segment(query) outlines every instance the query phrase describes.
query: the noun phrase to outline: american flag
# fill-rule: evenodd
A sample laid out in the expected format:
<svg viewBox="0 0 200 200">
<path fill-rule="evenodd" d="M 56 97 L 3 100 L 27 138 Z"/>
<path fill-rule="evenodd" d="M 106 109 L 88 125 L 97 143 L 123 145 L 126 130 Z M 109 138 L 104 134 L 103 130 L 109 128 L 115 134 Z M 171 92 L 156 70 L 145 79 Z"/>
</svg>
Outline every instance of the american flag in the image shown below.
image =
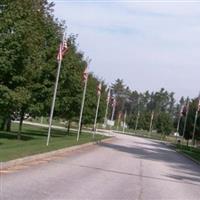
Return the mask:
<svg viewBox="0 0 200 200">
<path fill-rule="evenodd" d="M 180 116 L 186 115 L 184 114 L 187 113 L 183 110 L 185 110 L 185 106 L 183 105 L 182 104 L 180 111 Z"/>
<path fill-rule="evenodd" d="M 88 78 L 88 67 L 86 66 L 83 73 L 83 81 L 86 82 Z"/>
<path fill-rule="evenodd" d="M 189 103 L 188 102 L 186 103 L 183 105 L 182 104 L 180 115 L 182 116 L 186 116 L 186 115 L 188 111 Z"/>
<path fill-rule="evenodd" d="M 67 45 L 67 41 L 65 38 L 64 41 L 60 44 L 59 49 L 57 56 L 57 60 L 60 61 L 62 61 L 63 57 L 68 50 L 69 48 Z"/>
<path fill-rule="evenodd" d="M 101 94 L 102 84 L 100 82 L 97 87 L 97 95 L 100 96 Z"/>
</svg>

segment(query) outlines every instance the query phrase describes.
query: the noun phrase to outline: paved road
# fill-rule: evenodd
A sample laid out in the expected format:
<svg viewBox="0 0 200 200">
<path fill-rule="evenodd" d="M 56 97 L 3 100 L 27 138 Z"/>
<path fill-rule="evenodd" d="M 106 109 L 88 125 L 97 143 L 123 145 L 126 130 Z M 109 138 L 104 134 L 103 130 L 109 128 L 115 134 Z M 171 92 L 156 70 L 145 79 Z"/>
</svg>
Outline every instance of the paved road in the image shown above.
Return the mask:
<svg viewBox="0 0 200 200">
<path fill-rule="evenodd" d="M 145 139 L 134 137 L 121 135 L 111 142 L 104 143 L 66 154 L 61 156 L 57 159 L 39 161 L 39 163 L 34 163 L 11 170 L 1 176 L 1 199 L 6 200 L 41 200 L 84 199 L 89 199 L 93 200 L 98 199 L 113 200 L 111 199 L 150 200 L 172 199 L 181 200 L 200 199 L 200 167 L 196 164 L 161 143 Z"/>
</svg>

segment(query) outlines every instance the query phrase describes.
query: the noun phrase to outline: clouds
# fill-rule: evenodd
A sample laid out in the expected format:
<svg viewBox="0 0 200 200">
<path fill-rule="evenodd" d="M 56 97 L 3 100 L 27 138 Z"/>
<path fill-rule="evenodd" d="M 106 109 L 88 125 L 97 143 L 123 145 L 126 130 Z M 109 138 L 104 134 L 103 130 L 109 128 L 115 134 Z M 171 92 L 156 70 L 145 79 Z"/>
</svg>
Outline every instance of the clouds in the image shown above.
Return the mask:
<svg viewBox="0 0 200 200">
<path fill-rule="evenodd" d="M 123 78 L 128 85 L 133 89 L 139 89 L 140 91 L 153 90 L 163 87 L 177 93 L 177 97 L 184 95 L 197 96 L 199 88 L 197 84 L 198 78 L 200 58 L 199 54 L 200 50 L 200 16 L 200 4 L 194 2 L 190 3 L 184 2 L 184 3 L 165 1 L 162 3 L 155 2 L 151 3 L 135 1 L 135 3 L 128 1 L 109 2 L 79 1 L 72 2 L 66 1 L 53 1 L 56 3 L 55 10 L 55 15 L 60 18 L 65 19 L 68 26 L 68 31 L 79 34 L 78 40 L 80 48 L 92 59 L 91 68 L 98 76 L 103 77 L 108 83 L 112 82 L 117 78 Z"/>
</svg>

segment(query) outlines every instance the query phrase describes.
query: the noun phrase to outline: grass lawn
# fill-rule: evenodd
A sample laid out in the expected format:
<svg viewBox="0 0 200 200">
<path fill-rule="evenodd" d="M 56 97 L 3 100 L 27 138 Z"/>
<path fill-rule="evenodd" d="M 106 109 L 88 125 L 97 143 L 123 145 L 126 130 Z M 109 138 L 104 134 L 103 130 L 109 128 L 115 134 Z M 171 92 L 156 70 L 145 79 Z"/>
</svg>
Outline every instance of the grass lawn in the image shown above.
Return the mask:
<svg viewBox="0 0 200 200">
<path fill-rule="evenodd" d="M 80 135 L 79 142 L 76 141 L 76 139 L 77 133 L 73 132 L 70 132 L 70 134 L 67 134 L 66 131 L 52 129 L 50 142 L 48 147 L 46 146 L 47 134 L 47 128 L 43 128 L 29 125 L 23 125 L 21 140 L 16 140 L 17 136 L 18 124 L 13 123 L 12 126 L 12 132 L 6 132 L 0 131 L 0 161 L 6 161 L 31 155 L 50 151 L 59 149 L 76 145 L 86 143 L 96 140 L 95 141 L 107 138 L 106 136 L 98 135 L 96 135 L 94 140 L 93 139 L 91 134 L 89 133 L 83 133 Z"/>
<path fill-rule="evenodd" d="M 188 155 L 194 159 L 198 161 L 200 161 L 200 149 L 192 147 L 189 147 L 181 145 L 177 145 L 177 150 L 183 152 L 183 153 Z"/>
<path fill-rule="evenodd" d="M 172 143 L 176 143 L 176 137 L 168 135 L 165 135 L 165 136 L 159 133 L 152 132 L 152 133 L 149 132 L 145 130 L 138 130 L 136 131 L 131 129 L 126 132 L 125 133 L 125 134 L 135 136 L 146 138 L 157 140 L 170 142 Z"/>
</svg>

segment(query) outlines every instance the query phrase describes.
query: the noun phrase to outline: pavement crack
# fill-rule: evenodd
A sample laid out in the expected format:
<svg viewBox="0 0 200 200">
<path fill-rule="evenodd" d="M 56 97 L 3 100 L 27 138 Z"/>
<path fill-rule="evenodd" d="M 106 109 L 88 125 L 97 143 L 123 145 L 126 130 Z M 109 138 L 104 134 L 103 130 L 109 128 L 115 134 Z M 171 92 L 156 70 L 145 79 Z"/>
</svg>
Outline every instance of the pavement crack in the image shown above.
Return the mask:
<svg viewBox="0 0 200 200">
<path fill-rule="evenodd" d="M 138 200 L 142 200 L 143 190 L 143 164 L 142 160 L 140 160 L 139 171 L 139 179 L 140 183 L 138 184 L 140 184 L 140 188 L 139 193 Z"/>
</svg>

